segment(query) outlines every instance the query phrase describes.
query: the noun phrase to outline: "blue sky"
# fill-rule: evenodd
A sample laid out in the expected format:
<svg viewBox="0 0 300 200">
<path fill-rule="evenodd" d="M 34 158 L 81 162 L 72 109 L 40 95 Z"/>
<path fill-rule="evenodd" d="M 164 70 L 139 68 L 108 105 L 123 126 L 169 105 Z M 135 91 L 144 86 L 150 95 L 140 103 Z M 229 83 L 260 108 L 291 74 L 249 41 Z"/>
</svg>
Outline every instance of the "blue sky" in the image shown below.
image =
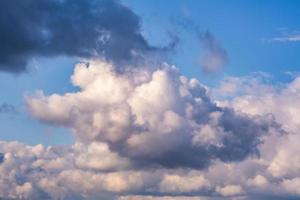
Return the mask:
<svg viewBox="0 0 300 200">
<path fill-rule="evenodd" d="M 255 71 L 264 71 L 272 73 L 280 80 L 282 71 L 298 71 L 300 62 L 298 58 L 298 53 L 300 46 L 298 42 L 278 42 L 272 41 L 273 38 L 292 33 L 299 30 L 299 14 L 298 10 L 300 2 L 294 1 L 253 1 L 249 2 L 239 1 L 164 1 L 159 3 L 154 1 L 130 1 L 124 1 L 137 12 L 142 18 L 142 26 L 150 40 L 159 41 L 162 33 L 180 29 L 183 43 L 181 48 L 173 61 L 180 66 L 185 74 L 197 76 L 205 79 L 205 75 L 200 74 L 195 64 L 197 57 L 201 50 L 199 44 L 192 34 L 188 34 L 172 23 L 172 19 L 180 20 L 185 19 L 190 20 L 201 29 L 211 31 L 227 50 L 230 60 L 230 64 L 224 69 L 224 74 L 233 75 L 240 75 L 249 73 Z"/>
<path fill-rule="evenodd" d="M 42 143 L 47 145 L 52 144 L 70 143 L 72 140 L 72 136 L 68 130 L 60 128 L 56 128 L 49 125 L 42 124 L 31 118 L 26 110 L 25 99 L 26 95 L 33 95 L 36 90 L 43 90 L 46 94 L 57 93 L 61 93 L 74 90 L 73 86 L 70 83 L 69 78 L 73 71 L 73 67 L 76 62 L 72 59 L 62 58 L 56 58 L 52 59 L 43 59 L 35 60 L 29 70 L 23 74 L 0 73 L 0 86 L 2 93 L 0 101 L 15 106 L 16 112 L 10 113 L 0 113 L 1 122 L 1 140 L 10 140 L 8 141 L 18 140 L 28 144 L 35 144 Z M 42 134 L 35 134 L 38 132 Z"/>
<path fill-rule="evenodd" d="M 168 61 L 180 68 L 181 72 L 189 77 L 195 77 L 208 86 L 216 86 L 226 76 L 240 76 L 259 71 L 268 72 L 273 76 L 273 81 L 289 81 L 290 77 L 283 72 L 298 71 L 300 64 L 299 54 L 300 50 L 300 42 L 274 41 L 274 38 L 290 35 L 300 30 L 299 20 L 300 16 L 299 10 L 300 2 L 294 1 L 253 1 L 249 2 L 241 1 L 182 1 L 178 0 L 156 1 L 145 1 L 127 0 L 123 3 L 128 6 L 141 17 L 142 32 L 152 45 L 166 45 L 170 40 L 170 34 L 178 35 L 180 39 L 179 47 L 169 56 Z M 0 73 L 0 88 L 2 92 L 0 102 L 7 102 L 17 107 L 19 114 L 12 114 L 8 116 L 2 115 L 0 123 L 0 139 L 9 140 L 17 139 L 23 142 L 31 144 L 41 143 L 52 144 L 68 143 L 73 140 L 68 131 L 41 124 L 30 118 L 26 113 L 24 103 L 24 96 L 38 90 L 42 90 L 49 94 L 54 92 L 59 93 L 74 90 L 69 80 L 76 59 L 51 57 L 53 58 L 36 58 L 31 62 L 28 72 L 16 75 L 4 72 Z M 213 74 L 203 73 L 200 68 L 198 62 L 202 52 L 201 44 L 193 32 L 182 27 L 178 22 L 183 20 L 191 22 L 201 30 L 211 32 L 222 45 L 228 54 L 229 62 L 220 73 Z M 34 132 L 51 132 L 47 141 Z"/>
</svg>

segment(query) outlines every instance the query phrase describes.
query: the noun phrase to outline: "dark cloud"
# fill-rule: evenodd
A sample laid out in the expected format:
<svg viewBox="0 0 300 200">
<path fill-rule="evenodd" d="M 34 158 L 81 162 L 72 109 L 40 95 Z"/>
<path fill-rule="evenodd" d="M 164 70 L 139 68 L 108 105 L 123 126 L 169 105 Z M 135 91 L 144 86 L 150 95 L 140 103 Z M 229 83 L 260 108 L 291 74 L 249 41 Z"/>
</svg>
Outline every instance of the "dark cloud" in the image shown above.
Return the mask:
<svg viewBox="0 0 300 200">
<path fill-rule="evenodd" d="M 278 195 L 262 194 L 258 194 L 254 195 L 249 195 L 249 197 L 246 197 L 243 199 L 248 200 L 254 200 L 252 199 L 259 200 L 296 200 L 300 198 L 298 197 L 294 197 L 290 195 Z"/>
<path fill-rule="evenodd" d="M 219 121 L 219 126 L 223 127 L 226 134 L 222 141 L 222 146 L 216 149 L 215 153 L 216 157 L 225 162 L 240 161 L 244 159 L 248 156 L 259 156 L 258 145 L 262 143 L 262 136 L 268 133 L 273 128 L 279 132 L 283 132 L 279 124 L 276 123 L 274 118 L 267 116 L 259 116 L 251 117 L 245 114 L 239 114 L 229 109 L 225 109 L 223 114 Z"/>
<path fill-rule="evenodd" d="M 169 168 L 187 167 L 197 169 L 204 169 L 210 166 L 214 161 L 219 160 L 226 162 L 237 162 L 242 161 L 250 157 L 260 157 L 259 146 L 264 141 L 261 139 L 273 129 L 280 133 L 285 133 L 281 126 L 277 123 L 272 115 L 260 116 L 250 116 L 246 114 L 238 113 L 228 108 L 222 108 L 216 105 L 209 97 L 205 88 L 200 87 L 189 90 L 195 99 L 201 99 L 201 102 L 196 101 L 190 102 L 193 106 L 192 120 L 199 125 L 208 125 L 212 127 L 216 127 L 216 134 L 220 136 L 220 141 L 216 144 L 203 142 L 203 144 L 193 145 L 191 130 L 182 130 L 182 134 L 176 135 L 176 139 L 168 139 L 171 140 L 176 140 L 174 147 L 164 153 L 155 155 L 133 154 L 123 149 L 119 150 L 120 154 L 128 153 L 131 158 L 139 164 L 146 166 L 161 166 Z M 220 116 L 216 122 L 212 123 L 210 119 L 212 113 L 219 112 Z M 157 141 L 158 145 L 161 142 Z"/>
<path fill-rule="evenodd" d="M 137 162 L 138 164 L 146 166 L 161 166 L 169 168 L 176 168 L 184 167 L 198 169 L 204 169 L 210 166 L 214 161 L 219 160 L 226 162 L 239 162 L 244 160 L 251 156 L 256 157 L 260 157 L 259 146 L 263 142 L 262 137 L 267 134 L 273 129 L 280 133 L 284 132 L 274 119 L 267 116 L 260 116 L 250 117 L 247 115 L 237 113 L 229 109 L 222 109 L 216 106 L 212 109 L 207 110 L 199 109 L 195 106 L 194 108 L 197 113 L 194 120 L 199 124 L 206 125 L 210 123 L 206 117 L 212 112 L 217 111 L 223 113 L 215 126 L 222 127 L 217 134 L 223 134 L 220 132 L 224 131 L 224 136 L 220 139 L 220 143 L 214 144 L 205 143 L 198 145 L 193 144 L 188 132 L 185 136 L 176 138 L 177 142 L 175 147 L 164 153 L 155 155 L 154 156 L 141 154 L 127 155 Z M 121 149 L 119 153 L 124 155 L 125 150 Z"/>
<path fill-rule="evenodd" d="M 4 154 L 2 153 L 0 153 L 0 165 L 4 160 Z"/>
<path fill-rule="evenodd" d="M 138 16 L 125 6 L 118 1 L 111 0 L 23 0 L 4 0 L 0 2 L 0 41 L 1 45 L 0 56 L 0 71 L 20 72 L 25 70 L 30 58 L 37 56 L 55 56 L 62 55 L 88 58 L 98 56 L 102 56 L 109 60 L 118 64 L 131 62 L 140 57 L 145 53 L 166 51 L 174 46 L 175 42 L 166 47 L 160 48 L 150 46 L 140 32 L 140 21 Z"/>
</svg>

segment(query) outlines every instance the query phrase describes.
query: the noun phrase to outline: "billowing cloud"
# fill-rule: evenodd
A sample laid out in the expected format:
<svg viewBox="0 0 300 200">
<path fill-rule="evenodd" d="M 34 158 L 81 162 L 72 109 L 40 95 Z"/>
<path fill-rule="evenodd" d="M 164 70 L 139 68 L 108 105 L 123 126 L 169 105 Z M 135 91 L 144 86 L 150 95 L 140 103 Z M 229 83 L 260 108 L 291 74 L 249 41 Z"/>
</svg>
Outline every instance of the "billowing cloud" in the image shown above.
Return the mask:
<svg viewBox="0 0 300 200">
<path fill-rule="evenodd" d="M 299 111 L 299 103 L 300 98 L 299 94 L 300 88 L 300 78 L 296 77 L 292 82 L 283 84 L 270 84 L 270 82 L 265 74 L 257 75 L 253 76 L 241 77 L 235 77 L 227 78 L 221 85 L 221 87 L 216 90 L 218 94 L 225 95 L 225 99 L 219 102 L 218 105 L 233 107 L 237 112 L 243 112 L 250 115 L 257 115 L 272 114 L 278 123 L 279 122 L 287 133 L 279 137 L 269 137 L 268 139 L 270 144 L 265 146 L 264 153 L 268 160 L 265 171 L 266 176 L 271 176 L 277 180 L 283 180 L 280 184 L 283 188 L 293 194 L 299 194 L 297 188 L 300 167 L 299 164 L 299 157 L 300 149 L 297 141 L 299 141 L 299 119 L 298 115 Z M 259 175 L 248 183 L 256 185 L 260 185 L 265 187 L 269 187 L 270 183 L 265 177 Z M 237 85 L 237 88 L 230 87 L 230 85 Z M 228 88 L 230 88 L 231 93 L 226 92 Z M 231 98 L 228 99 L 228 93 Z"/>
<path fill-rule="evenodd" d="M 187 199 L 204 200 L 237 200 L 300 199 L 300 168 L 299 127 L 300 78 L 296 77 L 291 83 L 270 85 L 267 74 L 259 73 L 254 76 L 226 78 L 219 88 L 210 90 L 195 79 L 190 79 L 180 74 L 178 69 L 165 63 L 150 67 L 125 67 L 135 62 L 134 66 L 146 55 L 167 50 L 173 47 L 174 43 L 162 48 L 150 46 L 141 33 L 139 17 L 119 1 L 111 0 L 49 0 L 25 1 L 3 0 L 0 4 L 0 41 L 2 45 L 0 52 L 0 70 L 18 72 L 25 70 L 30 59 L 36 56 L 46 57 L 62 55 L 87 59 L 88 61 L 77 64 L 71 77 L 72 84 L 79 90 L 70 93 L 45 95 L 42 90 L 26 97 L 27 108 L 31 115 L 41 122 L 71 129 L 75 137 L 75 143 L 69 146 L 45 146 L 41 144 L 30 146 L 17 142 L 0 142 L 0 199 L 55 199 L 160 200 L 183 200 Z M 203 54 L 199 62 L 205 72 L 216 72 L 229 62 L 227 53 L 218 40 L 209 32 L 200 32 L 197 27 L 192 27 L 203 44 Z M 1 104 L 0 112 L 14 112 L 16 108 L 7 104 Z M 280 41 L 298 41 L 298 35 L 292 37 L 274 39 Z M 210 91 L 217 100 L 210 98 Z"/>
<path fill-rule="evenodd" d="M 86 199 L 108 196 L 114 196 L 108 193 L 115 192 L 129 191 L 141 187 L 141 183 L 137 181 L 142 178 L 141 174 L 128 171 L 126 172 L 114 172 L 110 170 L 117 169 L 126 168 L 127 164 L 126 159 L 118 159 L 118 155 L 109 151 L 104 144 L 96 143 L 89 145 L 87 151 L 81 151 L 81 144 L 76 144 L 68 149 L 62 148 L 43 147 L 42 145 L 30 147 L 16 142 L 6 143 L 2 142 L 0 145 L 0 151 L 5 152 L 3 161 L 0 166 L 1 175 L 0 176 L 0 196 L 4 198 L 13 199 Z M 102 173 L 107 170 L 112 172 Z M 130 186 L 128 180 L 132 182 Z M 81 162 L 83 158 L 85 162 Z"/>
<path fill-rule="evenodd" d="M 116 74 L 112 65 L 101 61 L 93 61 L 88 64 L 78 64 L 72 77 L 73 84 L 79 87 L 80 91 L 63 95 L 54 94 L 47 97 L 41 92 L 27 99 L 28 106 L 32 115 L 43 122 L 64 126 L 73 129 L 76 136 L 81 142 L 90 143 L 94 141 L 105 142 L 110 149 L 130 159 L 137 165 L 151 166 L 156 165 L 173 168 L 178 167 L 205 168 L 215 160 L 219 159 L 225 162 L 240 161 L 251 155 L 259 155 L 257 147 L 261 142 L 261 136 L 267 134 L 269 129 L 278 127 L 271 118 L 253 117 L 236 113 L 229 109 L 219 107 L 208 97 L 206 89 L 196 80 L 181 76 L 176 68 L 166 64 L 155 70 L 138 69 L 133 72 L 122 75 Z"/>
<path fill-rule="evenodd" d="M 122 74 L 116 72 L 113 64 L 104 61 L 94 60 L 87 63 L 78 63 L 71 78 L 73 84 L 78 87 L 78 91 L 72 93 L 45 95 L 41 91 L 25 98 L 31 115 L 42 122 L 70 128 L 76 137 L 75 143 L 70 146 L 44 147 L 43 145 L 29 146 L 16 142 L 0 142 L 0 149 L 2 160 L 0 167 L 0 197 L 15 199 L 106 199 L 110 200 L 169 199 L 227 200 L 232 199 L 299 199 L 299 165 L 298 159 L 299 150 L 297 143 L 299 136 L 297 119 L 292 120 L 298 108 L 298 79 L 286 85 L 270 85 L 257 78 L 227 78 L 223 84 L 227 86 L 232 79 L 236 83 L 254 82 L 244 90 L 235 92 L 234 88 L 230 89 L 232 97 L 213 101 L 209 96 L 208 88 L 195 79 L 189 79 L 181 75 L 176 67 L 163 64 L 157 68 L 134 68 Z M 221 97 L 225 87 L 220 87 L 217 91 Z M 240 87 L 246 87 L 245 83 Z"/>
<path fill-rule="evenodd" d="M 172 43 L 168 46 L 161 48 L 151 46 L 142 35 L 140 31 L 140 18 L 128 8 L 116 0 L 51 0 L 47 1 L 41 0 L 34 1 L 30 0 L 21 1 L 15 0 L 4 0 L 0 2 L 0 41 L 1 45 L 0 56 L 0 70 L 15 72 L 20 72 L 26 69 L 26 66 L 32 57 L 39 56 L 43 57 L 60 56 L 66 56 L 86 58 L 96 57 L 103 57 L 118 64 L 123 64 L 131 62 L 138 58 L 142 58 L 145 53 L 161 52 L 173 47 L 174 43 Z"/>
</svg>

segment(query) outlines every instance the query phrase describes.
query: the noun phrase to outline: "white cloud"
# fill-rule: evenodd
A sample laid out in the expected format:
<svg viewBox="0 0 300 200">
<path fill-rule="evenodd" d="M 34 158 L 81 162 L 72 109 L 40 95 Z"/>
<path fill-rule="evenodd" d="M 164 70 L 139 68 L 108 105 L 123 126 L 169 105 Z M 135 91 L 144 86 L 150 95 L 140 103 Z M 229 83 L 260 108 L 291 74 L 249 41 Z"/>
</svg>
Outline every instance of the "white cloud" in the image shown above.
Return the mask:
<svg viewBox="0 0 300 200">
<path fill-rule="evenodd" d="M 62 95 L 54 94 L 46 97 L 41 91 L 35 95 L 26 97 L 29 110 L 34 117 L 43 122 L 67 127 L 73 130 L 77 140 L 72 146 L 54 147 L 44 147 L 43 145 L 29 146 L 15 142 L 0 142 L 0 151 L 4 156 L 0 164 L 0 197 L 16 199 L 159 199 L 250 199 L 261 195 L 299 195 L 296 185 L 300 176 L 298 160 L 299 150 L 297 143 L 299 139 L 299 128 L 297 115 L 299 98 L 299 79 L 285 85 L 271 85 L 259 78 L 235 78 L 226 80 L 229 85 L 231 80 L 235 83 L 241 83 L 239 88 L 219 89 L 214 90 L 215 96 L 219 97 L 218 106 L 208 96 L 207 88 L 194 79 L 189 79 L 181 75 L 175 67 L 166 64 L 157 69 L 138 68 L 122 74 L 114 72 L 112 64 L 101 61 L 91 61 L 89 67 L 83 64 L 78 64 L 72 77 L 73 84 L 79 86 L 79 91 Z M 274 119 L 281 123 L 288 134 L 284 134 Z"/>
<path fill-rule="evenodd" d="M 65 126 L 72 129 L 81 143 L 89 144 L 95 141 L 107 144 L 107 148 L 129 159 L 133 159 L 137 165 L 161 165 L 169 167 L 176 167 L 183 166 L 195 168 L 202 168 L 208 166 L 213 159 L 220 159 L 224 161 L 242 160 L 257 151 L 256 146 L 259 142 L 261 135 L 267 134 L 271 121 L 260 119 L 253 119 L 216 106 L 209 98 L 205 88 L 195 79 L 190 80 L 180 75 L 176 67 L 165 64 L 155 70 L 141 68 L 129 73 L 119 74 L 114 71 L 114 65 L 101 61 L 91 61 L 88 67 L 84 64 L 77 64 L 72 79 L 73 84 L 80 87 L 80 91 L 73 93 L 67 93 L 63 95 L 54 94 L 47 97 L 40 92 L 33 96 L 27 98 L 27 103 L 32 116 L 44 122 Z M 241 121 L 256 130 L 256 134 L 251 133 L 234 121 Z M 96 165 L 95 160 L 92 164 L 85 159 L 81 159 L 84 164 Z M 232 141 L 224 143 L 227 139 Z"/>
<path fill-rule="evenodd" d="M 280 37 L 276 37 L 272 39 L 273 41 L 284 42 L 296 42 L 300 41 L 300 34 L 298 33 L 294 33 L 292 34 L 288 34 Z"/>
<path fill-rule="evenodd" d="M 160 184 L 160 191 L 162 192 L 179 193 L 197 191 L 201 190 L 201 189 L 209 187 L 210 185 L 209 181 L 204 178 L 203 175 L 195 173 L 190 173 L 186 176 L 181 176 L 177 174 L 165 174 Z"/>
<path fill-rule="evenodd" d="M 128 159 L 120 157 L 117 153 L 113 152 L 110 151 L 108 145 L 105 143 L 94 142 L 87 146 L 81 143 L 77 143 L 74 145 L 74 149 L 78 154 L 79 155 L 75 158 L 75 162 L 76 164 L 79 168 L 83 168 L 98 170 L 110 170 L 126 168 L 130 165 L 130 161 Z"/>
<path fill-rule="evenodd" d="M 281 184 L 282 187 L 286 189 L 286 190 L 295 194 L 300 195 L 300 178 L 293 178 L 295 179 L 291 179 L 283 180 L 283 182 Z"/>
<path fill-rule="evenodd" d="M 166 196 L 162 197 L 156 196 L 139 196 L 135 195 L 137 196 L 124 196 L 119 198 L 118 200 L 207 200 L 207 198 L 205 197 L 199 197 L 183 196 Z"/>
<path fill-rule="evenodd" d="M 221 187 L 217 187 L 216 191 L 222 195 L 225 196 L 233 196 L 240 195 L 244 193 L 243 188 L 239 185 L 226 185 L 228 186 Z"/>
<path fill-rule="evenodd" d="M 300 137 L 299 133 L 300 127 L 299 115 L 300 99 L 299 93 L 300 89 L 300 78 L 297 77 L 289 83 L 273 84 L 258 77 L 247 76 L 249 77 L 239 77 L 227 78 L 219 88 L 215 90 L 219 94 L 223 95 L 223 99 L 217 103 L 220 105 L 227 106 L 234 108 L 238 112 L 243 112 L 252 115 L 272 115 L 282 126 L 286 133 L 280 136 L 267 136 L 265 139 L 265 143 L 261 147 L 261 159 L 264 166 L 263 175 L 257 175 L 253 178 L 248 180 L 248 184 L 254 186 L 263 186 L 266 191 L 275 191 L 276 179 L 283 187 L 274 192 L 277 193 L 280 191 L 284 193 L 292 192 L 294 194 L 299 194 L 295 188 L 297 188 L 297 181 L 300 176 L 299 169 L 300 157 L 298 156 L 300 153 L 300 149 L 298 143 Z M 235 84 L 239 85 L 238 90 L 232 90 L 228 95 L 223 88 Z M 274 183 L 270 182 L 272 179 Z"/>
<path fill-rule="evenodd" d="M 276 153 L 268 168 L 269 173 L 276 177 L 291 176 L 299 175 L 299 171 L 300 167 L 299 163 L 300 157 L 299 158 L 300 149 L 297 143 L 300 137 L 299 133 L 300 127 L 300 119 L 299 115 L 300 111 L 300 97 L 299 93 L 300 89 L 300 78 L 298 77 L 288 84 L 271 85 L 260 81 L 256 78 L 254 83 L 253 78 L 247 77 L 243 78 L 234 78 L 234 80 L 238 80 L 239 83 L 249 82 L 249 84 L 240 84 L 239 90 L 244 90 L 244 93 L 239 93 L 239 95 L 233 94 L 234 98 L 229 101 L 224 101 L 219 103 L 232 107 L 237 111 L 244 112 L 253 115 L 265 115 L 272 114 L 275 118 L 289 134 L 277 138 L 277 141 L 273 141 L 272 148 L 269 150 Z M 228 78 L 225 83 L 230 82 Z M 275 143 L 277 148 L 274 148 Z"/>
<path fill-rule="evenodd" d="M 268 184 L 269 184 L 268 180 L 263 176 L 259 174 L 257 175 L 253 178 L 248 180 L 247 183 L 247 184 L 257 187 L 262 187 L 267 185 Z"/>
</svg>

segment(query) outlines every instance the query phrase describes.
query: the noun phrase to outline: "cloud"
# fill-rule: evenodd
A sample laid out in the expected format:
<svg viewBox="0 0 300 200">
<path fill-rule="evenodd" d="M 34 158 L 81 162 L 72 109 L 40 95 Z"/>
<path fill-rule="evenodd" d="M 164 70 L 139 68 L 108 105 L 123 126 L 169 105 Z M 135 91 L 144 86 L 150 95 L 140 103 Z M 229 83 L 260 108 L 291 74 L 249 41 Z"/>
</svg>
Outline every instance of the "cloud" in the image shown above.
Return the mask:
<svg viewBox="0 0 300 200">
<path fill-rule="evenodd" d="M 298 128 L 299 120 L 297 116 L 298 108 L 298 100 L 299 96 L 298 93 L 300 89 L 300 77 L 293 78 L 295 79 L 289 83 L 278 83 L 270 84 L 272 83 L 269 76 L 263 73 L 256 73 L 249 76 L 241 77 L 229 77 L 225 79 L 217 89 L 215 89 L 216 94 L 224 100 L 220 102 L 225 106 L 229 106 L 235 109 L 251 115 L 264 114 L 273 114 L 278 122 L 287 130 L 290 132 L 297 132 Z M 233 97 L 231 101 L 227 100 Z M 239 86 L 237 87 L 231 87 L 233 86 Z"/>
<path fill-rule="evenodd" d="M 134 195 L 136 196 L 131 195 L 133 196 L 124 196 L 119 198 L 118 200 L 207 200 L 207 198 L 203 197 L 198 197 L 182 196 L 175 197 L 173 196 L 160 197 L 154 196 L 140 196 Z"/>
<path fill-rule="evenodd" d="M 42 145 L 28 146 L 15 142 L 0 142 L 0 150 L 4 155 L 3 161 L 0 165 L 1 176 L 0 180 L 0 196 L 4 198 L 19 199 L 55 199 L 59 198 L 66 199 L 80 199 L 91 196 L 98 197 L 105 196 L 112 192 L 128 191 L 136 187 L 140 187 L 139 179 L 141 178 L 139 173 L 121 172 L 112 172 L 102 173 L 107 170 L 120 169 L 126 166 L 126 161 L 121 159 L 116 163 L 117 155 L 111 152 L 100 143 L 93 143 L 88 148 L 94 150 L 98 147 L 98 150 L 91 152 L 81 151 L 81 147 L 77 144 L 67 149 L 63 147 L 50 147 L 46 148 Z M 103 160 L 102 165 L 97 164 L 97 159 Z M 86 164 L 79 162 L 84 156 Z M 96 193 L 99 189 L 100 193 Z"/>
<path fill-rule="evenodd" d="M 165 174 L 160 184 L 160 190 L 161 192 L 172 193 L 179 193 L 196 191 L 206 187 L 210 187 L 209 181 L 204 178 L 205 177 L 196 173 L 191 173 L 185 176 L 181 176 L 177 174 Z"/>
<path fill-rule="evenodd" d="M 220 187 L 217 187 L 217 192 L 224 196 L 231 196 L 240 195 L 244 193 L 244 192 L 241 186 L 239 185 L 228 185 L 222 188 Z"/>
<path fill-rule="evenodd" d="M 1 49 L 0 54 L 0 71 L 21 72 L 25 70 L 28 63 L 33 57 L 40 56 L 42 57 L 65 56 L 85 58 L 98 57 L 102 57 L 117 64 L 116 66 L 123 66 L 127 63 L 134 62 L 141 59 L 147 53 L 163 52 L 172 49 L 176 41 L 172 42 L 167 46 L 161 48 L 152 46 L 149 44 L 140 32 L 140 20 L 138 16 L 127 7 L 118 1 L 112 0 L 93 0 L 89 1 L 81 0 L 55 0 L 45 1 L 41 0 L 33 1 L 29 0 L 23 1 L 16 1 L 4 0 L 0 2 L 0 27 L 1 31 L 0 36 Z"/>
<path fill-rule="evenodd" d="M 221 93 L 228 90 L 222 90 L 232 83 L 239 85 L 238 90 L 233 89 L 229 95 L 232 99 L 227 97 L 219 102 L 218 105 L 228 106 L 234 108 L 235 111 L 253 115 L 257 115 L 272 114 L 276 120 L 281 124 L 286 133 L 280 137 L 268 137 L 269 145 L 265 144 L 264 150 L 262 151 L 267 162 L 265 170 L 265 176 L 260 175 L 249 181 L 249 184 L 262 186 L 266 188 L 272 185 L 266 177 L 271 176 L 281 181 L 280 184 L 285 190 L 293 194 L 299 194 L 297 187 L 300 167 L 299 164 L 299 156 L 300 148 L 296 141 L 299 141 L 299 119 L 298 115 L 299 111 L 299 99 L 300 81 L 299 77 L 295 77 L 294 80 L 289 83 L 271 84 L 267 77 L 260 78 L 256 74 L 255 76 L 235 77 L 227 78 L 221 85 L 217 91 Z"/>
<path fill-rule="evenodd" d="M 0 153 L 0 162 L 1 164 L 4 160 L 4 154 L 2 153 Z"/>
<path fill-rule="evenodd" d="M 188 18 L 182 19 L 177 19 L 173 20 L 176 25 L 178 25 L 183 28 L 187 31 L 191 33 L 196 35 L 197 38 L 200 42 L 202 49 L 201 55 L 197 58 L 197 62 L 205 73 L 213 73 L 220 72 L 229 62 L 229 58 L 228 54 L 226 50 L 222 45 L 220 41 L 215 37 L 213 33 L 207 30 L 201 30 L 192 20 L 187 17 Z"/>
<path fill-rule="evenodd" d="M 77 139 L 73 145 L 48 147 L 41 145 L 29 146 L 16 142 L 0 142 L 0 151 L 3 156 L 0 166 L 0 197 L 8 199 L 141 199 L 203 199 L 207 200 L 252 199 L 299 199 L 298 181 L 299 177 L 298 154 L 299 128 L 296 116 L 299 99 L 299 86 L 297 78 L 292 82 L 285 85 L 279 84 L 271 85 L 255 76 L 228 78 L 223 83 L 233 80 L 247 89 L 237 91 L 232 89 L 229 97 L 223 97 L 214 102 L 209 96 L 209 89 L 195 79 L 189 79 L 181 75 L 176 67 L 164 63 L 157 68 L 134 68 L 121 74 L 116 72 L 113 64 L 102 60 L 92 60 L 88 63 L 77 64 L 71 77 L 72 83 L 80 89 L 75 92 L 45 96 L 41 91 L 25 98 L 31 115 L 42 122 L 70 128 Z M 225 92 L 220 89 L 212 92 Z"/>
<path fill-rule="evenodd" d="M 300 178 L 293 178 L 295 179 L 284 180 L 281 184 L 282 188 L 283 187 L 287 190 L 293 193 L 300 195 L 300 188 L 299 190 L 300 184 Z"/>
<path fill-rule="evenodd" d="M 204 72 L 206 72 L 211 73 L 220 71 L 229 61 L 228 55 L 226 51 L 222 46 L 218 40 L 209 32 L 205 32 L 199 36 L 203 46 L 204 50 L 204 52 L 202 56 L 201 54 L 200 61 L 200 65 L 201 65 Z"/>
<path fill-rule="evenodd" d="M 165 64 L 156 70 L 138 69 L 133 72 L 122 75 L 116 74 L 112 65 L 102 61 L 91 61 L 88 66 L 84 64 L 78 64 L 72 77 L 73 85 L 81 87 L 79 92 L 62 95 L 54 94 L 47 97 L 41 92 L 26 99 L 31 115 L 43 122 L 64 126 L 72 129 L 79 141 L 90 143 L 94 141 L 106 143 L 110 149 L 131 160 L 135 165 L 152 166 L 156 165 L 173 168 L 177 167 L 204 168 L 219 159 L 225 162 L 240 161 L 252 155 L 259 155 L 257 147 L 261 142 L 260 137 L 268 133 L 269 128 L 278 128 L 271 118 L 255 117 L 251 118 L 245 115 L 238 114 L 229 109 L 224 109 L 217 106 L 209 99 L 206 89 L 195 79 L 190 80 L 180 75 L 176 67 Z"/>
<path fill-rule="evenodd" d="M 272 41 L 283 42 L 299 42 L 300 40 L 300 33 L 297 32 L 292 34 L 287 34 L 283 36 L 279 37 L 272 38 Z"/>
<path fill-rule="evenodd" d="M 18 2 L 18 7 L 11 1 L 5 0 L 0 3 L 0 28 L 6 31 L 0 32 L 0 38 L 6 51 L 0 52 L 0 68 L 7 71 L 18 72 L 25 70 L 27 62 L 34 56 L 53 56 L 62 55 L 80 57 L 90 61 L 76 64 L 71 80 L 79 91 L 62 94 L 54 94 L 47 96 L 41 91 L 25 98 L 28 110 L 33 117 L 42 122 L 71 129 L 76 139 L 74 145 L 47 147 L 40 145 L 30 146 L 16 142 L 0 142 L 0 199 L 94 199 L 123 200 L 156 199 L 160 200 L 175 199 L 221 200 L 238 199 L 299 199 L 300 170 L 299 125 L 299 103 L 300 78 L 296 77 L 292 82 L 284 84 L 269 84 L 267 75 L 262 73 L 258 76 L 236 77 L 227 77 L 219 88 L 210 90 L 195 79 L 190 79 L 180 74 L 177 68 L 166 63 L 152 67 L 127 68 L 122 73 L 118 73 L 126 64 L 142 59 L 145 54 L 164 51 L 173 46 L 159 48 L 151 46 L 140 33 L 139 19 L 130 9 L 116 1 L 79 1 L 63 0 Z M 219 71 L 228 61 L 227 53 L 211 33 L 206 32 L 199 35 L 205 53 L 201 59 L 203 69 L 208 72 Z M 4 103 L 0 108 L 0 112 L 12 112 L 14 107 Z M 213 100 L 209 95 L 211 90 L 218 100 Z M 89 60 L 100 56 L 103 60 Z"/>
</svg>

